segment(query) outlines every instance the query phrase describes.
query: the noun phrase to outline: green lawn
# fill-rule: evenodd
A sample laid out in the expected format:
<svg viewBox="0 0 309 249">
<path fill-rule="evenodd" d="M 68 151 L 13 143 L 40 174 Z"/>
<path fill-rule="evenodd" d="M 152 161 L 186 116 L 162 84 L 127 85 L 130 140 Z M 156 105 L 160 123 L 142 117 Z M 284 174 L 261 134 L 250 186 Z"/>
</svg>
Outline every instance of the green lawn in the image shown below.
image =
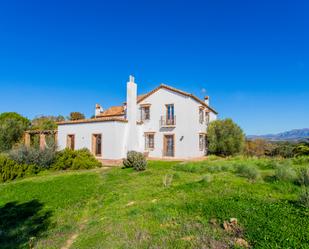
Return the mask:
<svg viewBox="0 0 309 249">
<path fill-rule="evenodd" d="M 309 248 L 309 209 L 300 206 L 297 202 L 301 187 L 291 182 L 273 180 L 274 164 L 286 163 L 280 161 L 249 159 L 236 159 L 222 159 L 191 163 L 167 162 L 150 162 L 146 171 L 137 173 L 131 169 L 116 168 L 105 170 L 100 169 L 96 170 L 58 173 L 45 173 L 38 176 L 0 185 L 0 248 L 29 248 L 30 244 L 37 248 L 190 248 L 230 248 L 236 237 L 242 237 L 254 248 Z M 234 170 L 239 163 L 259 168 L 261 177 L 254 181 L 238 175 Z M 237 217 L 240 228 L 237 234 L 225 231 L 222 227 L 223 221 Z M 295 162 L 292 167 L 306 167 Z"/>
</svg>

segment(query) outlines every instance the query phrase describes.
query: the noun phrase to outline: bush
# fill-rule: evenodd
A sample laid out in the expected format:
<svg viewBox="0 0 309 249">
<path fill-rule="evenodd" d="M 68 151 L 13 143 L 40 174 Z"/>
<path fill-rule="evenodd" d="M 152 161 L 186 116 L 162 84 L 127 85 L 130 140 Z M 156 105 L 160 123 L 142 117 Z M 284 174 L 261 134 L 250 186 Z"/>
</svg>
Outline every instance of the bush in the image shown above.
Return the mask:
<svg viewBox="0 0 309 249">
<path fill-rule="evenodd" d="M 201 178 L 200 182 L 205 183 L 210 183 L 212 180 L 213 179 L 211 175 L 207 174 L 205 175 L 204 175 L 202 179 Z"/>
<path fill-rule="evenodd" d="M 145 170 L 147 165 L 147 161 L 143 153 L 134 151 L 129 151 L 127 154 L 127 158 L 123 160 L 123 164 L 124 168 L 133 168 L 137 171 L 141 171 Z"/>
<path fill-rule="evenodd" d="M 309 156 L 298 156 L 292 159 L 292 160 L 294 164 L 302 165 L 303 164 L 309 164 Z"/>
<path fill-rule="evenodd" d="M 305 207 L 308 208 L 309 208 L 309 188 L 307 187 L 305 188 L 303 188 L 301 193 L 300 194 L 298 201 L 300 205 Z"/>
<path fill-rule="evenodd" d="M 74 152 L 77 154 L 73 161 L 72 168 L 73 169 L 89 169 L 97 167 L 101 167 L 102 165 L 90 152 L 88 149 L 82 149 Z"/>
<path fill-rule="evenodd" d="M 259 169 L 263 170 L 272 169 L 276 169 L 278 164 L 278 162 L 276 160 L 272 159 L 257 159 L 259 160 L 255 161 L 256 167 L 257 165 Z"/>
<path fill-rule="evenodd" d="M 278 165 L 275 171 L 275 178 L 278 180 L 282 181 L 291 182 L 295 181 L 296 177 L 296 173 L 294 169 L 290 166 L 288 164 L 284 164 L 282 165 Z"/>
<path fill-rule="evenodd" d="M 207 171 L 211 173 L 217 173 L 222 171 L 226 171 L 226 167 L 225 166 L 223 170 L 223 166 L 219 165 L 210 165 L 207 167 Z"/>
<path fill-rule="evenodd" d="M 307 145 L 302 144 L 298 145 L 295 149 L 294 147 L 294 151 L 293 151 L 296 156 L 308 156 L 309 154 L 309 146 Z"/>
<path fill-rule="evenodd" d="M 88 149 L 72 150 L 66 148 L 56 154 L 55 162 L 52 164 L 51 168 L 56 170 L 77 169 L 89 169 L 102 166 L 100 162 L 92 155 Z"/>
<path fill-rule="evenodd" d="M 36 165 L 42 168 L 47 169 L 49 168 L 54 161 L 55 160 L 56 152 L 54 147 L 50 148 L 46 148 L 45 150 L 41 150 L 37 148 L 33 148 L 33 147 L 28 148 L 25 146 L 19 146 L 19 147 L 10 151 L 8 155 L 11 159 L 15 161 L 19 164 Z"/>
<path fill-rule="evenodd" d="M 214 155 L 209 155 L 208 157 L 207 155 L 207 160 L 210 161 L 215 161 L 223 159 L 222 158 L 218 156 Z"/>
<path fill-rule="evenodd" d="M 212 154 L 226 156 L 234 155 L 242 152 L 244 145 L 245 137 L 243 132 L 241 128 L 230 119 L 226 119 L 224 120 L 218 120 L 214 121 L 209 124 L 207 132 L 207 136 L 209 144 L 209 152 Z"/>
<path fill-rule="evenodd" d="M 39 168 L 38 168 L 34 165 L 19 164 L 5 155 L 0 155 L 0 182 L 6 182 L 6 181 L 24 177 L 26 175 L 30 175 L 35 174 L 39 172 Z"/>
<path fill-rule="evenodd" d="M 260 173 L 258 169 L 255 166 L 251 165 L 250 166 L 243 164 L 241 164 L 236 166 L 236 173 L 240 176 L 245 177 L 251 180 L 255 180 L 259 178 L 260 178 Z"/>
<path fill-rule="evenodd" d="M 170 187 L 172 183 L 173 179 L 174 176 L 172 175 L 167 174 L 167 176 L 166 174 L 163 178 L 163 186 L 166 187 Z"/>
<path fill-rule="evenodd" d="M 274 149 L 273 154 L 276 156 L 280 156 L 284 158 L 290 158 L 294 157 L 294 154 L 295 144 L 294 144 L 290 142 L 277 142 L 276 144 L 276 148 Z"/>
<path fill-rule="evenodd" d="M 177 164 L 176 164 L 174 168 L 176 171 L 180 171 L 185 172 L 195 173 L 203 171 L 204 167 L 201 163 L 192 163 L 182 162 Z"/>
<path fill-rule="evenodd" d="M 309 186 L 309 168 L 301 168 L 298 173 L 297 180 L 297 182 L 301 185 L 305 186 Z"/>
</svg>

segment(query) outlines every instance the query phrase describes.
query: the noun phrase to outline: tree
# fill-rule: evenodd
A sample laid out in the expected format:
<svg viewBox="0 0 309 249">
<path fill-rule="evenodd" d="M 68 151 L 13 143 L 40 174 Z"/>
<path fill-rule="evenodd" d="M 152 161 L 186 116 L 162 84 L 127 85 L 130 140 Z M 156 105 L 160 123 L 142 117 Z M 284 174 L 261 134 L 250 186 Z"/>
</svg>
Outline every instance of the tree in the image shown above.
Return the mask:
<svg viewBox="0 0 309 249">
<path fill-rule="evenodd" d="M 300 144 L 300 146 L 299 144 L 296 148 L 295 147 L 293 152 L 295 156 L 303 156 L 307 155 L 305 156 L 309 155 L 309 146 L 305 144 Z"/>
<path fill-rule="evenodd" d="M 76 120 L 85 119 L 85 115 L 83 113 L 77 112 L 71 112 L 69 118 L 71 120 Z"/>
<path fill-rule="evenodd" d="M 59 115 L 60 116 L 38 116 L 34 118 L 31 122 L 31 129 L 34 130 L 53 130 L 57 129 L 57 122 L 65 120 L 63 116 Z"/>
<path fill-rule="evenodd" d="M 245 136 L 241 128 L 230 119 L 226 119 L 224 120 L 217 120 L 210 123 L 208 127 L 207 134 L 209 146 L 209 152 L 213 154 L 224 156 L 234 155 L 238 153 L 242 152 L 243 148 L 244 148 Z"/>
<path fill-rule="evenodd" d="M 255 140 L 250 140 L 246 141 L 245 146 L 245 154 L 249 156 L 256 156 L 258 157 L 265 156 L 268 145 L 268 143 L 266 140 L 262 139 L 253 139 Z"/>
<path fill-rule="evenodd" d="M 10 150 L 15 143 L 19 142 L 22 138 L 24 131 L 28 129 L 30 125 L 30 121 L 26 118 L 17 113 L 13 112 L 6 112 L 8 113 L 4 113 L 0 114 L 0 152 Z"/>
</svg>

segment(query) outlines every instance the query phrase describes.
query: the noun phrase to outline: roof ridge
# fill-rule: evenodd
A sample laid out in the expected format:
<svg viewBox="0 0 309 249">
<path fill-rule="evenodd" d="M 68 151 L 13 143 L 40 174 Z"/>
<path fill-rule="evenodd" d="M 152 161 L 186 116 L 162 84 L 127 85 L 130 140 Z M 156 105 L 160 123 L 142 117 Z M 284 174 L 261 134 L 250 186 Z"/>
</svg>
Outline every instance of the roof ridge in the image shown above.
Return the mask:
<svg viewBox="0 0 309 249">
<path fill-rule="evenodd" d="M 216 111 L 208 105 L 202 100 L 193 94 L 191 93 L 186 92 L 171 86 L 167 85 L 163 83 L 160 84 L 160 85 L 151 91 L 146 94 L 136 102 L 138 103 L 142 101 L 152 94 L 159 90 L 159 89 L 164 88 L 168 90 L 170 90 L 184 95 L 190 97 L 194 99 L 201 104 L 208 108 L 213 112 L 216 114 L 218 114 L 217 111 Z"/>
</svg>

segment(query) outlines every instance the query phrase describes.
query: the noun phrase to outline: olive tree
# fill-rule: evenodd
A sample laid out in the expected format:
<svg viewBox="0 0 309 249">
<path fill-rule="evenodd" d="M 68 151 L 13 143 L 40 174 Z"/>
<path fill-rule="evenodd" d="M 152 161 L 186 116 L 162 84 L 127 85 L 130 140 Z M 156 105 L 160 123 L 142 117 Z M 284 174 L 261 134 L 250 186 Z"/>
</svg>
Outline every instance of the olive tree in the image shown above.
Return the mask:
<svg viewBox="0 0 309 249">
<path fill-rule="evenodd" d="M 245 136 L 241 128 L 235 123 L 230 119 L 225 119 L 223 120 L 217 120 L 210 123 L 208 127 L 207 134 L 209 146 L 209 153 L 224 156 L 228 156 L 237 154 L 242 152 L 244 147 L 245 140 Z"/>
<path fill-rule="evenodd" d="M 60 115 L 58 116 L 46 116 L 42 115 L 34 118 L 31 122 L 31 129 L 34 130 L 53 130 L 57 129 L 57 122 L 64 121 L 65 119 L 64 117 Z"/>
<path fill-rule="evenodd" d="M 71 112 L 69 116 L 69 120 L 78 120 L 85 119 L 85 115 L 83 113 L 77 112 Z"/>
<path fill-rule="evenodd" d="M 4 113 L 0 114 L 0 152 L 6 151 L 11 149 L 13 145 L 21 140 L 23 135 L 24 131 L 29 128 L 30 124 L 30 121 L 26 118 L 17 113 L 13 112 L 6 112 L 8 113 Z"/>
</svg>

